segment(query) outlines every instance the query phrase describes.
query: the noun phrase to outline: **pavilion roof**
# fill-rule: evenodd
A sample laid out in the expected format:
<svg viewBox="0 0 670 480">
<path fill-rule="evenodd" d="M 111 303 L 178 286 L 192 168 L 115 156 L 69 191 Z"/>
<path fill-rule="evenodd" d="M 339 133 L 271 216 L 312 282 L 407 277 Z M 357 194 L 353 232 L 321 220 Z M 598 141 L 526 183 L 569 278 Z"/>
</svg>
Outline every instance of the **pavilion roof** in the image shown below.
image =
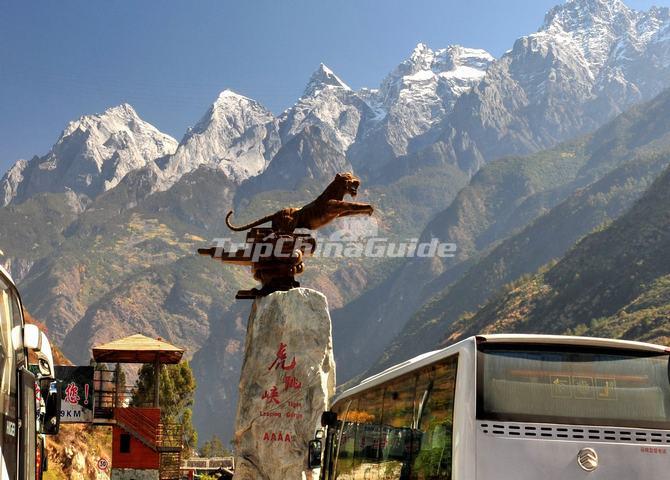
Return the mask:
<svg viewBox="0 0 670 480">
<path fill-rule="evenodd" d="M 183 348 L 179 348 L 160 339 L 153 339 L 140 334 L 136 334 L 104 344 L 92 346 L 93 357 L 96 362 L 107 363 L 154 363 L 158 357 L 159 364 L 174 364 L 179 363 L 185 351 Z"/>
</svg>

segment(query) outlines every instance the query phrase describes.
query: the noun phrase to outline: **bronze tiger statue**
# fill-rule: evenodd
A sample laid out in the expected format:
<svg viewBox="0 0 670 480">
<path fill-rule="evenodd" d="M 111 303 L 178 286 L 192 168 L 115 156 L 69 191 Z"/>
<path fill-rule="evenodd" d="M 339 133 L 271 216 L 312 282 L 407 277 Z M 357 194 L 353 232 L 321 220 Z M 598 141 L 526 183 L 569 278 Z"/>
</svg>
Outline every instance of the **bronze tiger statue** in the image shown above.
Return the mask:
<svg viewBox="0 0 670 480">
<path fill-rule="evenodd" d="M 226 216 L 226 224 L 232 231 L 244 231 L 272 221 L 272 231 L 277 234 L 291 234 L 296 229 L 302 228 L 315 230 L 328 224 L 336 218 L 355 215 L 372 215 L 374 210 L 371 205 L 363 203 L 344 201 L 344 196 L 348 194 L 352 197 L 356 197 L 361 181 L 351 173 L 338 173 L 335 178 L 326 188 L 323 193 L 310 203 L 300 208 L 285 208 L 267 216 L 242 226 L 236 226 L 230 223 L 230 218 L 233 214 L 232 209 Z"/>
</svg>

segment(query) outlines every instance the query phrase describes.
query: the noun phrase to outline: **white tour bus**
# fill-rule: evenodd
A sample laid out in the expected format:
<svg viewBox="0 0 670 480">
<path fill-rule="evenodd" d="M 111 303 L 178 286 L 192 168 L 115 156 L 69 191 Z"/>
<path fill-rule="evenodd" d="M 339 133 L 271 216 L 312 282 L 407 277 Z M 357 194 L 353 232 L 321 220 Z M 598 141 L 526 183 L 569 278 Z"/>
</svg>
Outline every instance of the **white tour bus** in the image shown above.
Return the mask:
<svg viewBox="0 0 670 480">
<path fill-rule="evenodd" d="M 325 439 L 310 442 L 310 466 L 321 466 L 321 480 L 382 479 L 443 480 L 563 480 L 592 479 L 625 480 L 667 478 L 670 473 L 670 411 L 669 348 L 656 345 L 624 341 L 577 337 L 529 335 L 485 335 L 472 337 L 439 351 L 426 353 L 365 380 L 339 396 L 328 413 L 324 414 Z M 323 450 L 323 464 L 318 465 L 319 450 Z M 316 438 L 324 438 L 321 430 Z"/>
<path fill-rule="evenodd" d="M 60 421 L 60 393 L 58 385 L 54 380 L 54 366 L 50 344 L 46 336 L 34 325 L 25 325 L 21 301 L 15 285 L 8 272 L 0 266 L 0 448 L 0 480 L 32 480 L 41 478 L 44 464 L 44 434 L 54 434 L 58 432 Z M 28 369 L 28 353 L 34 354 L 37 361 L 37 376 Z"/>
</svg>

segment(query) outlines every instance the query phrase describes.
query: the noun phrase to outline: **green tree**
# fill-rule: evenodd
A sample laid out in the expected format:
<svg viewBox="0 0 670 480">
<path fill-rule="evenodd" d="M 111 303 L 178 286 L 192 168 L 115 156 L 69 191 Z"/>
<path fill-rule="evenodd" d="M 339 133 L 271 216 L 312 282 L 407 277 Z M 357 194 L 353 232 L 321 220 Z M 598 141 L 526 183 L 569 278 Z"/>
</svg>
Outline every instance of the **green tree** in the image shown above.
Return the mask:
<svg viewBox="0 0 670 480">
<path fill-rule="evenodd" d="M 203 457 L 220 457 L 229 456 L 233 454 L 224 447 L 223 443 L 219 437 L 215 433 L 211 439 L 205 442 L 200 449 L 200 455 Z"/>
<path fill-rule="evenodd" d="M 183 438 L 186 456 L 190 455 L 197 445 L 197 433 L 192 423 L 192 408 L 196 386 L 196 382 L 188 362 L 185 361 L 175 365 L 165 365 L 161 367 L 160 376 L 159 405 L 161 409 L 161 416 L 164 423 L 180 423 L 183 428 Z M 154 396 L 154 364 L 145 364 L 140 369 L 131 404 L 135 406 L 145 406 L 153 404 Z"/>
</svg>

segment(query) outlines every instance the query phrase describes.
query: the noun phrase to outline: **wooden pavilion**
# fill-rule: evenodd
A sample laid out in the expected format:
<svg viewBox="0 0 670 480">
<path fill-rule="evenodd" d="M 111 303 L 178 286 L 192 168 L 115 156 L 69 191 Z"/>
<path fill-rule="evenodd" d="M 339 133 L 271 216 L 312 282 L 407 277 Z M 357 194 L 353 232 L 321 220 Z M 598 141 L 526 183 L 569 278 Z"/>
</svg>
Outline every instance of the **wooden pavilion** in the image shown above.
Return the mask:
<svg viewBox="0 0 670 480">
<path fill-rule="evenodd" d="M 140 334 L 136 334 L 104 344 L 92 347 L 93 359 L 99 364 L 118 364 L 115 371 L 96 370 L 100 373 L 96 383 L 96 423 L 101 424 L 110 424 L 113 428 L 113 438 L 111 480 L 128 480 L 137 478 L 157 480 L 171 480 L 179 478 L 183 433 L 180 425 L 169 425 L 162 421 L 159 399 L 161 366 L 165 364 L 176 364 L 180 362 L 185 350 L 170 344 L 159 338 L 153 339 Z M 154 391 L 152 406 L 127 406 L 127 393 L 121 384 L 119 364 L 154 364 Z"/>
</svg>

